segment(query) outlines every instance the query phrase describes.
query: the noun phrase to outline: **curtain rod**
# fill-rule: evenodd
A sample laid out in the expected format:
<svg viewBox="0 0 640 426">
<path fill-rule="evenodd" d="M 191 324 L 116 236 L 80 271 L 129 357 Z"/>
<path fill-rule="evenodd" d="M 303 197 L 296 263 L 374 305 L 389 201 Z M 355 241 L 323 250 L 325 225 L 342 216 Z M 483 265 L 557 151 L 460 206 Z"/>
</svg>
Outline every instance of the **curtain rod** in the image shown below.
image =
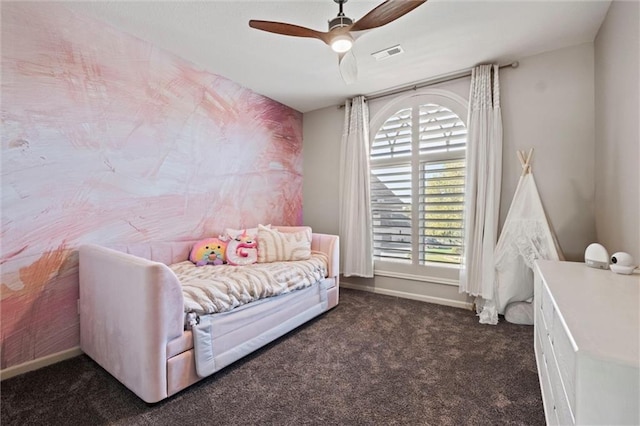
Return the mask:
<svg viewBox="0 0 640 426">
<path fill-rule="evenodd" d="M 431 78 L 417 83 L 382 92 L 374 93 L 370 95 L 365 95 L 366 100 L 368 101 L 400 93 L 411 90 L 415 90 L 440 83 L 454 80 L 469 76 L 471 75 L 473 68 L 463 70 L 438 77 Z M 510 63 L 498 66 L 501 69 L 506 67 L 517 68 L 519 64 L 518 60 Z M 343 108 L 345 105 L 339 105 L 339 108 Z"/>
</svg>

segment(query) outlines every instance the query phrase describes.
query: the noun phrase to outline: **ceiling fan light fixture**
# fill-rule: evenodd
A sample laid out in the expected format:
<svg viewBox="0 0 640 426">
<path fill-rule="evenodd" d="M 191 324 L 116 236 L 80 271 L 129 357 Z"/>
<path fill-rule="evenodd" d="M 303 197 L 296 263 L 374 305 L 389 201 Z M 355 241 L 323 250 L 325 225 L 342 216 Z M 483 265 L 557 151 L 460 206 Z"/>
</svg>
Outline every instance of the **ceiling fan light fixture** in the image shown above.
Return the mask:
<svg viewBox="0 0 640 426">
<path fill-rule="evenodd" d="M 340 72 L 347 85 L 355 80 L 356 73 L 355 58 L 352 49 L 355 39 L 351 34 L 366 31 L 386 25 L 405 15 L 428 0 L 386 0 L 368 12 L 356 22 L 344 15 L 343 6 L 349 0 L 334 0 L 339 6 L 338 16 L 328 21 L 328 31 L 324 32 L 297 25 L 281 22 L 254 20 L 249 20 L 249 26 L 259 30 L 287 36 L 313 38 L 317 39 L 330 46 L 334 52 L 338 53 Z M 386 54 L 391 55 L 389 50 Z"/>
<path fill-rule="evenodd" d="M 331 41 L 330 45 L 333 51 L 337 53 L 343 53 L 348 51 L 352 48 L 353 44 L 353 37 L 347 33 L 345 34 L 341 34 L 334 37 Z"/>
</svg>

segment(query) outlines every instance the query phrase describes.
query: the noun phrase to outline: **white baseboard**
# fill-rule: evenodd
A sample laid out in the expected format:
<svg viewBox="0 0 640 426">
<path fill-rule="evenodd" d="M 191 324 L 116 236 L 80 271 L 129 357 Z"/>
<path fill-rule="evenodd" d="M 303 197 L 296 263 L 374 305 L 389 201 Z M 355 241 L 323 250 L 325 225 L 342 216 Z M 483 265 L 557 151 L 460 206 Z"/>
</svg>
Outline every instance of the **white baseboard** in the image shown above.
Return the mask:
<svg viewBox="0 0 640 426">
<path fill-rule="evenodd" d="M 431 303 L 448 306 L 465 309 L 469 310 L 473 308 L 473 304 L 461 301 L 430 296 L 393 290 L 377 288 L 369 286 L 340 282 L 340 287 L 348 288 L 357 290 L 366 291 L 374 293 L 421 301 Z"/>
<path fill-rule="evenodd" d="M 51 365 L 82 354 L 82 352 L 79 346 L 53 354 L 30 361 L 14 366 L 1 370 L 0 371 L 0 381 L 26 373 L 46 366 Z"/>
</svg>

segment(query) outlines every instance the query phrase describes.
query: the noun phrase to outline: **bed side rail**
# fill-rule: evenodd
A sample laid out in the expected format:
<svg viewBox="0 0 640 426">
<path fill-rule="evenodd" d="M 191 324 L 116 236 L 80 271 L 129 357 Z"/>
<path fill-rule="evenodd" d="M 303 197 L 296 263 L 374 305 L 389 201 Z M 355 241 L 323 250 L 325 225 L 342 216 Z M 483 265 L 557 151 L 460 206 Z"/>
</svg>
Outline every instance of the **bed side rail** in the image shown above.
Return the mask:
<svg viewBox="0 0 640 426">
<path fill-rule="evenodd" d="M 338 281 L 340 261 L 339 252 L 339 237 L 335 235 L 315 233 L 313 233 L 312 238 L 311 249 L 315 251 L 320 251 L 324 253 L 328 256 L 328 276 L 336 278 L 336 285 Z"/>
<path fill-rule="evenodd" d="M 153 403 L 167 397 L 166 360 L 166 346 L 168 341 L 180 336 L 183 331 L 183 298 L 181 286 L 175 275 L 166 265 L 93 244 L 80 246 L 79 252 L 80 301 L 79 302 L 81 349 L 146 402 Z"/>
</svg>

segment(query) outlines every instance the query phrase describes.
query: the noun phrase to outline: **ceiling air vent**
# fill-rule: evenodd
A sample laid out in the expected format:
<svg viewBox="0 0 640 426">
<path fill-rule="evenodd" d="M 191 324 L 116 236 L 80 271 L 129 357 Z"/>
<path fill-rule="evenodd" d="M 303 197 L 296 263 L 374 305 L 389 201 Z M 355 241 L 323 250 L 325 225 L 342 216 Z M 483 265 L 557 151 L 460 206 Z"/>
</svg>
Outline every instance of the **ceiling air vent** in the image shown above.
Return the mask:
<svg viewBox="0 0 640 426">
<path fill-rule="evenodd" d="M 389 57 L 393 56 L 398 55 L 404 52 L 403 48 L 399 45 L 395 45 L 395 46 L 390 47 L 374 53 L 372 53 L 372 56 L 378 61 L 389 58 Z"/>
</svg>

